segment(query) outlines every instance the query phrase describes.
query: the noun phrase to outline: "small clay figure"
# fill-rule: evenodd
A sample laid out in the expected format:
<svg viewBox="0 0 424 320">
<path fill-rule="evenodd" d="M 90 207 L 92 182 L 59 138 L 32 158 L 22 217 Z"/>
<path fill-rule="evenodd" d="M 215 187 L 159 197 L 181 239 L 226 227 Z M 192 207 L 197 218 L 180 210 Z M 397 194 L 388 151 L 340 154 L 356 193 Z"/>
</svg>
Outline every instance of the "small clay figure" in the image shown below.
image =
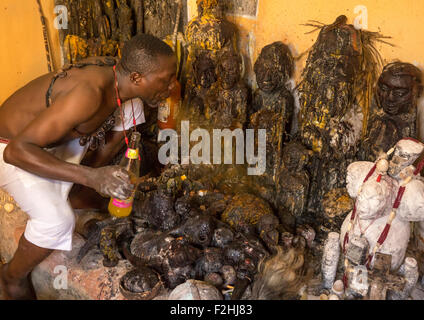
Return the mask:
<svg viewBox="0 0 424 320">
<path fill-rule="evenodd" d="M 379 238 L 383 229 L 389 220 L 398 190 L 398 185 L 389 175 L 383 175 L 378 183 L 377 179 L 379 174 L 376 172 L 362 185 L 360 193 L 358 194 L 359 188 L 366 176 L 372 169 L 374 163 L 362 162 L 355 162 L 348 167 L 347 188 L 350 196 L 356 200 L 356 210 L 355 215 L 358 216 L 348 235 L 349 239 L 356 237 L 360 239 L 366 239 L 366 247 L 364 247 L 366 257 L 373 252 Z M 398 268 L 403 261 L 410 234 L 410 230 L 409 223 L 401 220 L 397 216 L 391 223 L 391 230 L 378 252 L 392 255 L 392 270 Z M 352 217 L 352 212 L 346 218 L 341 228 L 341 238 L 342 245 L 346 250 L 350 250 L 348 243 L 345 243 L 345 236 Z M 357 259 L 357 264 L 365 264 L 367 261 Z M 372 267 L 373 263 L 369 265 Z"/>
<path fill-rule="evenodd" d="M 218 59 L 217 72 L 218 81 L 212 87 L 207 96 L 205 114 L 207 119 L 211 121 L 214 129 L 235 128 L 239 128 L 243 129 L 246 120 L 248 91 L 246 85 L 240 80 L 241 66 L 241 59 L 239 55 L 229 50 L 225 50 L 220 55 Z"/>
<path fill-rule="evenodd" d="M 196 274 L 201 280 L 206 275 L 212 273 L 218 273 L 224 265 L 224 260 L 223 249 L 219 248 L 214 248 L 207 248 L 203 251 L 203 255 L 196 263 Z"/>
<path fill-rule="evenodd" d="M 222 0 L 197 0 L 198 16 L 192 19 L 188 24 L 185 31 L 185 36 L 189 46 L 188 64 L 190 65 L 191 63 L 200 52 L 198 50 L 205 50 L 211 53 L 212 59 L 216 62 L 217 55 L 221 49 L 228 48 L 237 51 L 237 29 L 235 25 L 225 19 Z"/>
<path fill-rule="evenodd" d="M 294 69 L 294 62 L 289 48 L 281 42 L 276 42 L 263 48 L 255 64 L 254 68 L 259 89 L 255 90 L 253 101 L 253 108 L 250 113 L 250 122 L 249 127 L 255 129 L 267 129 L 267 164 L 266 175 L 270 177 L 275 181 L 275 176 L 279 166 L 284 142 L 288 140 L 288 134 L 290 133 L 294 110 L 294 99 L 290 91 L 287 89 L 286 84 L 289 80 Z"/>
<path fill-rule="evenodd" d="M 182 225 L 175 229 L 171 231 L 171 234 L 178 237 L 178 236 L 186 238 L 188 242 L 202 247 L 206 247 L 210 245 L 218 222 L 216 219 L 208 215 L 201 214 L 192 218 L 190 218 Z"/>
<path fill-rule="evenodd" d="M 282 112 L 285 118 L 284 122 L 290 126 L 293 109 L 293 98 L 286 86 L 292 76 L 294 69 L 294 61 L 289 47 L 281 42 L 275 42 L 264 47 L 255 63 L 254 68 L 258 90 L 255 90 L 253 104 L 253 113 L 265 109 L 275 112 Z M 290 132 L 290 127 L 286 131 Z"/>
<path fill-rule="evenodd" d="M 193 63 L 193 82 L 187 84 L 186 102 L 184 103 L 186 107 L 190 121 L 197 125 L 201 126 L 206 123 L 205 114 L 205 100 L 211 87 L 216 81 L 216 65 L 208 53 L 204 52 L 196 57 Z"/>
<path fill-rule="evenodd" d="M 279 233 L 277 229 L 279 223 L 279 219 L 275 215 L 271 214 L 266 214 L 268 215 L 261 216 L 256 226 L 258 236 L 266 245 L 269 251 L 272 252 L 274 251 L 279 242 Z"/>
<path fill-rule="evenodd" d="M 232 229 L 227 228 L 223 227 L 225 228 L 219 228 L 215 229 L 212 241 L 212 244 L 214 247 L 225 248 L 228 244 L 232 242 L 234 238 L 234 233 L 230 230 Z"/>
<path fill-rule="evenodd" d="M 380 154 L 390 149 L 396 142 L 405 137 L 417 138 L 417 101 L 422 92 L 422 75 L 420 70 L 412 64 L 400 62 L 395 62 L 385 66 L 378 81 L 376 88 L 376 93 L 373 101 L 374 105 L 374 109 L 372 114 L 368 123 L 367 135 L 361 146 L 359 159 L 366 161 L 375 161 Z"/>
<path fill-rule="evenodd" d="M 310 157 L 311 153 L 298 142 L 293 141 L 289 143 L 283 148 L 282 165 L 279 172 L 278 171 L 277 180 L 276 193 L 274 198 L 275 206 L 277 209 L 282 223 L 289 227 L 294 227 L 295 219 L 302 216 L 306 207 L 309 188 L 309 183 L 310 179 L 306 167 Z"/>
</svg>

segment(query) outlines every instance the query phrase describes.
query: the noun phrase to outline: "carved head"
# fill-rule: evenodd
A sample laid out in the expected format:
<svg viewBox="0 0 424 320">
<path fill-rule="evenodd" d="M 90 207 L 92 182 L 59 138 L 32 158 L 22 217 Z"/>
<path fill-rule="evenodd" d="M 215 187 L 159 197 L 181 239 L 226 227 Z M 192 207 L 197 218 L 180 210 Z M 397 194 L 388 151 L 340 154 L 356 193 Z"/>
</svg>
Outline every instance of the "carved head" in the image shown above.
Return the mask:
<svg viewBox="0 0 424 320">
<path fill-rule="evenodd" d="M 416 107 L 418 99 L 422 92 L 422 74 L 420 70 L 410 63 L 395 62 L 385 66 L 381 75 L 378 81 L 377 91 L 377 95 L 380 105 L 386 114 L 395 115 L 412 112 Z"/>
<path fill-rule="evenodd" d="M 282 160 L 284 164 L 285 168 L 286 168 L 291 172 L 298 172 L 302 170 L 308 162 L 311 155 L 309 151 L 298 142 L 290 142 L 284 147 L 283 152 Z"/>
<path fill-rule="evenodd" d="M 222 0 L 197 0 L 196 2 L 199 16 L 203 15 L 205 13 L 220 13 L 223 8 L 223 5 Z"/>
<path fill-rule="evenodd" d="M 193 64 L 194 77 L 197 85 L 199 85 L 204 88 L 210 88 L 212 84 L 216 82 L 215 66 L 214 62 L 208 54 L 203 52 L 198 55 Z"/>
<path fill-rule="evenodd" d="M 240 56 L 231 51 L 226 50 L 219 58 L 217 69 L 218 76 L 220 83 L 221 87 L 225 89 L 230 89 L 234 87 L 240 79 L 241 67 L 241 60 Z"/>
<path fill-rule="evenodd" d="M 355 29 L 353 25 L 347 24 L 347 17 L 343 15 L 340 15 L 333 24 L 323 27 L 315 45 L 315 54 L 321 57 L 325 57 L 326 70 L 329 74 L 333 73 L 338 78 L 348 81 L 353 78 L 360 65 L 360 58 L 363 51 L 363 47 L 361 39 L 361 31 Z"/>
<path fill-rule="evenodd" d="M 396 144 L 394 153 L 389 163 L 388 174 L 395 179 L 400 177 L 400 173 L 406 168 L 412 165 L 420 156 L 424 149 L 424 144 L 414 139 L 410 138 L 406 138 L 401 140 Z"/>
<path fill-rule="evenodd" d="M 385 209 L 390 209 L 393 202 L 393 195 L 392 184 L 388 183 L 385 178 L 378 182 L 377 183 L 376 179 L 371 179 L 363 184 L 362 189 L 357 198 L 356 205 L 357 212 L 360 218 L 365 220 L 372 219 L 385 213 Z"/>
<path fill-rule="evenodd" d="M 169 245 L 167 255 L 170 266 L 174 268 L 184 267 L 192 263 L 197 260 L 201 253 L 200 250 L 188 244 L 178 240 L 173 240 Z"/>
<path fill-rule="evenodd" d="M 256 75 L 256 80 L 259 88 L 265 92 L 270 93 L 282 87 L 291 77 L 294 67 L 293 57 L 292 56 L 289 48 L 281 42 L 275 42 L 264 47 L 261 52 L 254 66 L 254 70 Z"/>
</svg>

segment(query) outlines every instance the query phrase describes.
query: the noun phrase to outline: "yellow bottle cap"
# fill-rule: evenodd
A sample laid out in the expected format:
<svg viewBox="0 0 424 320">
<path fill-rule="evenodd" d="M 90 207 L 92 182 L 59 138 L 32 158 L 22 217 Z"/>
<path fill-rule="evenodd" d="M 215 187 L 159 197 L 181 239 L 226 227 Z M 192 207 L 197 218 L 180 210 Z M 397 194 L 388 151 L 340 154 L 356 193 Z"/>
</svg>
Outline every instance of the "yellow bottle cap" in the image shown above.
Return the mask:
<svg viewBox="0 0 424 320">
<path fill-rule="evenodd" d="M 138 150 L 136 149 L 132 149 L 128 148 L 126 153 L 126 157 L 129 159 L 138 159 Z"/>
</svg>

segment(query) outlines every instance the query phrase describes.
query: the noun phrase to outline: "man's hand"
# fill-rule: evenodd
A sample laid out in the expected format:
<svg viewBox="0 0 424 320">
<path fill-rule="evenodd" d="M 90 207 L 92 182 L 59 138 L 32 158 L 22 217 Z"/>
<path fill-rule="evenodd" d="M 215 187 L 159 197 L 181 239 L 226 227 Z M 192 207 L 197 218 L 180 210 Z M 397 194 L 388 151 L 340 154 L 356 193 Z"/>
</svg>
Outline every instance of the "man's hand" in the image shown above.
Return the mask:
<svg viewBox="0 0 424 320">
<path fill-rule="evenodd" d="M 119 166 L 108 166 L 90 170 L 88 178 L 89 180 L 89 186 L 95 190 L 102 195 L 108 197 L 108 196 L 122 200 L 124 200 L 130 197 L 135 187 L 131 182 L 129 173 L 123 168 Z"/>
</svg>

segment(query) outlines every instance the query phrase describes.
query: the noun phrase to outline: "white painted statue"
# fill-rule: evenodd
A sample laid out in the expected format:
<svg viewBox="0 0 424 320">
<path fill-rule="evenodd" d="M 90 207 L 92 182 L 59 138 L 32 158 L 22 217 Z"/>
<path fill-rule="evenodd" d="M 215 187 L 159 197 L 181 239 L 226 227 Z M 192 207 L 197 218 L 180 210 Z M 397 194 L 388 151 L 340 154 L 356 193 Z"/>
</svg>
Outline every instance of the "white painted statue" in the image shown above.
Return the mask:
<svg viewBox="0 0 424 320">
<path fill-rule="evenodd" d="M 424 144 L 414 139 L 407 138 L 399 141 L 393 149 L 381 156 L 375 163 L 362 161 L 352 163 L 347 170 L 347 190 L 351 198 L 355 200 L 355 209 L 347 216 L 341 228 L 340 239 L 341 252 L 345 254 L 345 269 L 352 266 L 352 258 L 358 260 L 353 264 L 368 265 L 371 270 L 374 265 L 374 256 L 376 252 L 391 255 L 391 271 L 397 271 L 405 259 L 405 255 L 411 232 L 410 222 L 417 222 L 416 232 L 418 237 L 424 237 L 424 180 L 419 174 L 422 163 L 416 168 L 412 165 L 419 157 L 424 149 Z M 327 273 L 323 271 L 324 283 L 332 283 L 336 279 L 326 279 Z M 327 261 L 326 268 L 330 268 Z"/>
</svg>

